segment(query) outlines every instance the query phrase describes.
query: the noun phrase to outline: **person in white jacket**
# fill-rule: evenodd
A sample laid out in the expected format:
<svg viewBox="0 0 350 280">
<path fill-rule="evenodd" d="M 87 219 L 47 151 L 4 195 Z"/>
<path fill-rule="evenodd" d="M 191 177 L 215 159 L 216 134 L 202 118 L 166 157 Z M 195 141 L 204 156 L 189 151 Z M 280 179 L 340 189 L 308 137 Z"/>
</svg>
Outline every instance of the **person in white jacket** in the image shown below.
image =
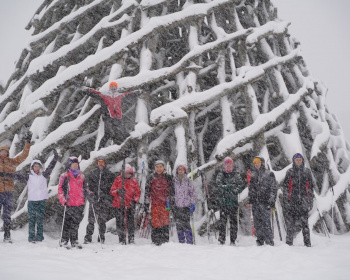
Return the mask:
<svg viewBox="0 0 350 280">
<path fill-rule="evenodd" d="M 44 241 L 43 230 L 43 224 L 44 216 L 46 205 L 46 200 L 48 199 L 47 180 L 51 173 L 57 161 L 58 157 L 57 151 L 53 149 L 54 156 L 49 165 L 43 172 L 42 169 L 42 164 L 40 160 L 33 160 L 30 169 L 30 173 L 25 175 L 17 173 L 7 174 L 9 173 L 4 173 L 5 177 L 10 177 L 20 181 L 27 181 L 28 193 L 28 203 L 29 225 L 29 232 L 28 241 L 32 243 Z"/>
</svg>

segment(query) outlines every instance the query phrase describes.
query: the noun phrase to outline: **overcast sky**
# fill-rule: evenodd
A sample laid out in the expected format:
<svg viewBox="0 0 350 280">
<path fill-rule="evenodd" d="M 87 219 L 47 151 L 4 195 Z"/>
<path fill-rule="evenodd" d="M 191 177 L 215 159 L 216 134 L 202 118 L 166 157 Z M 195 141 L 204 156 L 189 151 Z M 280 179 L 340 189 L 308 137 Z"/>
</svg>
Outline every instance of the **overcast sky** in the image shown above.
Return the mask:
<svg viewBox="0 0 350 280">
<path fill-rule="evenodd" d="M 350 100 L 348 86 L 350 79 L 350 53 L 349 49 L 350 41 L 350 18 L 348 14 L 350 10 L 350 0 L 272 0 L 278 10 L 279 18 L 292 22 L 289 31 L 292 36 L 297 38 L 301 43 L 304 58 L 312 75 L 323 82 L 329 89 L 326 102 L 331 112 L 335 114 L 343 128 L 347 139 L 350 140 L 350 127 L 347 123 L 350 116 Z M 14 70 L 15 62 L 19 57 L 22 49 L 27 45 L 31 32 L 24 29 L 43 0 L 0 0 L 0 36 L 1 40 L 0 49 L 0 82 L 5 83 Z"/>
</svg>

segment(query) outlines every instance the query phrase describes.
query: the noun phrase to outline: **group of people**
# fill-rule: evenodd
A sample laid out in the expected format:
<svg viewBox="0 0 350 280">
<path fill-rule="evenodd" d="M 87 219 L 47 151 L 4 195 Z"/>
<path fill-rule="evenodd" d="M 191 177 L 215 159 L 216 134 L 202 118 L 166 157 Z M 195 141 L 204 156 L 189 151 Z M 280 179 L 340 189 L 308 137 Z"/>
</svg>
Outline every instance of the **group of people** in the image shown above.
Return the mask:
<svg viewBox="0 0 350 280">
<path fill-rule="evenodd" d="M 135 224 L 134 220 L 136 204 L 140 201 L 141 190 L 132 166 L 126 164 L 122 173 L 116 178 L 106 167 L 106 160 L 102 157 L 97 158 L 95 168 L 85 176 L 80 169 L 78 157 L 69 157 L 66 170 L 60 177 L 58 188 L 58 200 L 64 207 L 63 222 L 60 243 L 64 245 L 80 246 L 78 239 L 78 231 L 83 215 L 86 198 L 89 202 L 88 223 L 83 243 L 91 243 L 96 221 L 99 229 L 98 242 L 105 243 L 106 222 L 111 218 L 110 211 L 116 219 L 116 227 L 120 244 L 134 243 Z M 190 222 L 191 215 L 195 211 L 196 197 L 193 181 L 189 178 L 187 166 L 183 164 L 178 165 L 174 176 L 166 172 L 163 160 L 157 160 L 154 165 L 154 172 L 148 176 L 145 188 L 144 207 L 145 212 L 150 214 L 152 227 L 151 238 L 153 244 L 160 245 L 169 241 L 170 210 L 173 212 L 179 243 L 194 244 L 194 239 Z M 0 211 L 3 207 L 4 235 L 4 242 L 11 242 L 10 228 L 12 203 L 14 188 L 14 180 L 26 181 L 28 186 L 29 242 L 39 242 L 43 240 L 43 222 L 46 204 L 48 198 L 47 181 L 58 159 L 58 153 L 53 149 L 54 156 L 45 171 L 40 160 L 32 160 L 29 174 L 16 173 L 15 169 L 29 155 L 31 135 L 26 135 L 23 153 L 14 158 L 9 158 L 9 147 L 0 146 Z M 305 246 L 311 246 L 310 235 L 308 224 L 308 212 L 313 208 L 313 182 L 311 171 L 306 167 L 302 154 L 294 154 L 293 165 L 287 172 L 283 184 L 283 201 L 287 230 L 286 244 L 292 245 L 295 231 L 295 224 L 298 219 L 301 223 Z M 270 216 L 275 204 L 277 193 L 277 185 L 274 173 L 266 168 L 264 158 L 255 156 L 249 184 L 248 202 L 251 206 L 258 245 L 274 245 Z M 218 223 L 220 244 L 225 244 L 227 219 L 230 221 L 230 244 L 235 245 L 238 230 L 237 215 L 239 205 L 238 196 L 245 188 L 245 184 L 230 157 L 226 157 L 215 181 L 216 199 L 220 214 Z"/>
</svg>

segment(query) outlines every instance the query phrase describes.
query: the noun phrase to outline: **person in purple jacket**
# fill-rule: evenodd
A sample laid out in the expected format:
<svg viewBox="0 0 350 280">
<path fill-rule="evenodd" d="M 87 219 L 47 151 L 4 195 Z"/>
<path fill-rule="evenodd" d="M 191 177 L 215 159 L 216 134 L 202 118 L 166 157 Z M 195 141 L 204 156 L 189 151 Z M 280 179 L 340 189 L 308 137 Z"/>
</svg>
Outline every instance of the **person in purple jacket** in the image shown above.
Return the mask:
<svg viewBox="0 0 350 280">
<path fill-rule="evenodd" d="M 176 171 L 176 175 L 174 178 L 175 204 L 174 207 L 174 216 L 177 230 L 178 238 L 180 243 L 184 243 L 193 244 L 193 239 L 191 227 L 190 222 L 190 216 L 195 210 L 196 197 L 194 188 L 192 180 L 186 176 L 187 171 L 187 167 L 182 164 L 177 166 Z"/>
</svg>

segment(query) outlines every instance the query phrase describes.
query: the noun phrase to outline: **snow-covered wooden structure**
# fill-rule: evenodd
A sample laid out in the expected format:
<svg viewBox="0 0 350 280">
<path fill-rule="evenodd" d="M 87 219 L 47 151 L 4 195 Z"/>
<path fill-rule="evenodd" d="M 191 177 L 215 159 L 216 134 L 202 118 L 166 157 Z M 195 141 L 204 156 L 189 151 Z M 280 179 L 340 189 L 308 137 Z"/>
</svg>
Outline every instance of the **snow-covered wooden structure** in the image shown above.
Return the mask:
<svg viewBox="0 0 350 280">
<path fill-rule="evenodd" d="M 350 219 L 350 148 L 336 119 L 327 109 L 325 103 L 326 87 L 310 77 L 297 41 L 288 34 L 289 23 L 278 19 L 276 9 L 269 0 L 52 0 L 44 0 L 27 27 L 34 31 L 29 44 L 24 48 L 15 70 L 0 97 L 0 142 L 11 145 L 11 155 L 18 153 L 22 148 L 20 139 L 27 130 L 33 131 L 32 148 L 29 157 L 17 170 L 27 170 L 32 159 L 37 158 L 48 160 L 52 148 L 57 148 L 62 157 L 51 178 L 51 197 L 56 195 L 58 177 L 69 155 L 82 156 L 81 169 L 88 171 L 98 155 L 105 155 L 114 171 L 120 170 L 122 158 L 128 150 L 128 158 L 137 168 L 138 176 L 144 187 L 145 177 L 152 168 L 155 160 L 159 158 L 174 166 L 179 163 L 187 163 L 193 170 L 199 201 L 204 201 L 198 170 L 205 170 L 210 178 L 225 156 L 232 156 L 243 177 L 254 156 L 260 155 L 269 160 L 279 182 L 283 180 L 285 172 L 291 165 L 292 155 L 297 152 L 303 153 L 317 183 L 316 194 L 318 207 L 331 229 L 333 221 L 330 215 L 334 190 L 334 219 L 337 233 L 349 231 Z M 119 145 L 109 141 L 105 148 L 98 149 L 104 131 L 101 104 L 78 91 L 81 86 L 89 86 L 107 92 L 109 82 L 114 79 L 124 91 L 141 89 L 145 92 L 137 99 L 126 100 L 123 108 L 125 119 L 130 135 Z M 310 224 L 318 229 L 319 214 L 315 207 L 311 213 Z M 19 199 L 15 218 L 25 211 L 24 200 Z M 244 191 L 241 200 L 247 195 Z"/>
</svg>

